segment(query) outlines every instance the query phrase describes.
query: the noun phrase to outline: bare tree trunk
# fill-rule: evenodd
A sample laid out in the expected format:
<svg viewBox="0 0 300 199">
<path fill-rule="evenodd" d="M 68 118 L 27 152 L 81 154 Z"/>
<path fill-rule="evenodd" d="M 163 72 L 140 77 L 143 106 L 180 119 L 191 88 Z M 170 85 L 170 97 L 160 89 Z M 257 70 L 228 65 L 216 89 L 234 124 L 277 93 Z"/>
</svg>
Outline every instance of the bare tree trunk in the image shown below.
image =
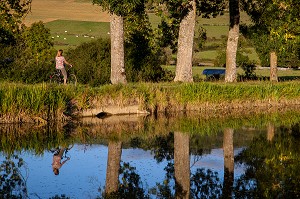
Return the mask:
<svg viewBox="0 0 300 199">
<path fill-rule="evenodd" d="M 233 138 L 234 130 L 229 128 L 224 130 L 223 146 L 224 154 L 224 174 L 223 193 L 223 198 L 232 198 L 233 185 L 234 179 L 234 153 Z"/>
<path fill-rule="evenodd" d="M 181 21 L 180 25 L 178 41 L 178 45 L 177 60 L 175 77 L 174 81 L 189 82 L 193 82 L 192 68 L 193 48 L 193 44 L 195 28 L 196 16 L 196 4 L 195 0 L 191 2 L 192 7 L 187 16 Z"/>
<path fill-rule="evenodd" d="M 122 83 L 120 84 L 125 84 L 127 83 L 125 71 L 124 54 L 124 32 L 123 21 L 123 17 L 112 14 L 111 17 L 110 25 L 111 45 L 111 80 L 112 84 L 117 84 Z"/>
<path fill-rule="evenodd" d="M 230 20 L 230 25 L 229 30 L 227 43 L 226 58 L 226 67 L 225 82 L 236 82 L 237 78 L 237 74 L 236 69 L 237 71 L 236 61 L 236 57 L 238 45 L 239 33 L 240 14 L 239 9 L 239 0 L 229 0 Z"/>
<path fill-rule="evenodd" d="M 277 56 L 276 52 L 272 51 L 270 54 L 270 81 L 273 81 L 278 82 L 277 67 Z"/>
<path fill-rule="evenodd" d="M 122 147 L 122 142 L 109 142 L 108 149 L 108 158 L 107 165 L 106 180 L 105 193 L 108 194 L 118 191 L 119 177 L 119 173 L 121 157 Z"/>
<path fill-rule="evenodd" d="M 176 192 L 176 198 L 185 199 L 189 199 L 190 191 L 190 167 L 189 146 L 189 135 L 187 134 L 182 133 L 178 132 L 174 132 L 174 166 L 175 172 Z"/>
</svg>

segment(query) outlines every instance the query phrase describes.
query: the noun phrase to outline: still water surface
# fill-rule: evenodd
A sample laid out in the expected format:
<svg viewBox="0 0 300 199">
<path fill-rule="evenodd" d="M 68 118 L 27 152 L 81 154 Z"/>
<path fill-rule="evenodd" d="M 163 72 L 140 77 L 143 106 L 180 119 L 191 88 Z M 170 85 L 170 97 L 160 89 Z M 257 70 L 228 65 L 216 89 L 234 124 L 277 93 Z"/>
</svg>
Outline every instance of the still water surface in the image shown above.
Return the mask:
<svg viewBox="0 0 300 199">
<path fill-rule="evenodd" d="M 258 113 L 246 115 L 242 114 L 209 117 L 201 115 L 180 115 L 169 117 L 141 117 L 131 116 L 113 117 L 104 119 L 92 118 L 70 123 L 47 126 L 19 126 L 1 125 L 1 151 L 0 158 L 1 170 L 0 198 L 102 198 L 108 197 L 115 198 L 253 198 L 299 198 L 300 190 L 299 151 L 300 137 L 300 111 L 294 110 Z"/>
</svg>

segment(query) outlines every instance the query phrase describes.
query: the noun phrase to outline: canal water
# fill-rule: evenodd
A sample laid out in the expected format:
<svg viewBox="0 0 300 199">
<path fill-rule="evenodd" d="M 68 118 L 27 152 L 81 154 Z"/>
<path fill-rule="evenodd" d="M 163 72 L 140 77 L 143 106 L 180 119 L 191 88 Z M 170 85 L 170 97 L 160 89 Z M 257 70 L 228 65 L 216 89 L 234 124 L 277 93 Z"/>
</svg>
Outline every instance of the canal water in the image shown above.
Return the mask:
<svg viewBox="0 0 300 199">
<path fill-rule="evenodd" d="M 0 125 L 1 144 L 0 149 L 0 198 L 70 198 L 74 199 L 117 198 L 300 198 L 300 108 L 282 110 L 269 110 L 261 112 L 219 113 L 187 113 L 159 116 L 113 116 L 106 118 L 83 118 L 77 121 L 68 121 L 64 123 L 41 125 L 26 124 L 20 125 Z"/>
</svg>

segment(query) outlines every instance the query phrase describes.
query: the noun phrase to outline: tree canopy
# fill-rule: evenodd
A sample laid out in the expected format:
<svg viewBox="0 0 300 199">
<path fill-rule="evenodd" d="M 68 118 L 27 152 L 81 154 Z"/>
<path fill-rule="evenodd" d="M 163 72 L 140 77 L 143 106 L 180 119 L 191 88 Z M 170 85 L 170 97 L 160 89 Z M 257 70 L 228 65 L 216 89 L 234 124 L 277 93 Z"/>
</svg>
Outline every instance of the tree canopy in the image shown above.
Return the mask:
<svg viewBox="0 0 300 199">
<path fill-rule="evenodd" d="M 18 31 L 22 22 L 22 17 L 23 17 L 29 12 L 32 0 L 1 0 L 0 5 L 0 44 L 6 44 L 13 43 L 15 40 L 16 34 Z"/>
<path fill-rule="evenodd" d="M 260 1 L 250 0 L 241 0 L 242 7 L 252 19 L 253 25 L 243 28 L 243 32 L 252 40 L 262 62 L 262 65 L 269 65 L 269 53 L 272 49 L 279 55 L 279 65 L 290 65 L 299 66 L 300 38 L 300 12 L 299 14 L 300 6 L 299 1 L 295 0 L 264 0 Z"/>
</svg>

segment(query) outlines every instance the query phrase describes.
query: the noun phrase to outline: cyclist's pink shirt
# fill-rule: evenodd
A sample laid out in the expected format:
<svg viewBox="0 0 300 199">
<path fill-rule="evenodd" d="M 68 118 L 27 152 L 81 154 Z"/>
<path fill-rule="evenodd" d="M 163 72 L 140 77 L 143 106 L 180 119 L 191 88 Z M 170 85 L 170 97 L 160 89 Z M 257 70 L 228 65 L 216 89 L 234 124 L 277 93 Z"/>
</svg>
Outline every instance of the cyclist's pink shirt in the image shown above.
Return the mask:
<svg viewBox="0 0 300 199">
<path fill-rule="evenodd" d="M 64 64 L 65 60 L 64 56 L 58 56 L 60 57 L 56 56 L 56 69 L 63 69 L 64 68 Z"/>
</svg>

